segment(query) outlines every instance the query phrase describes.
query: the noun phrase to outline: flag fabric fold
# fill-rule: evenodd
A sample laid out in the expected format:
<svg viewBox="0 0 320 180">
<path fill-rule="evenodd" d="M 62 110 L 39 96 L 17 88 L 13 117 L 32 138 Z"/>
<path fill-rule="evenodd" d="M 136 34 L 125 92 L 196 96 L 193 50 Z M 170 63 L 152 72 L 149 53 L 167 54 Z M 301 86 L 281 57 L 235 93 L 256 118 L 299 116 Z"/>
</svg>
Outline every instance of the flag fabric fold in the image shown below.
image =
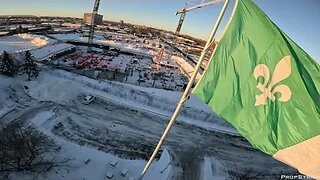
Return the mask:
<svg viewBox="0 0 320 180">
<path fill-rule="evenodd" d="M 192 93 L 209 105 L 211 109 L 223 119 L 228 122 L 256 148 L 297 169 L 304 174 L 320 180 L 320 65 L 314 60 L 273 23 L 260 8 L 250 0 L 237 0 L 233 16 L 208 65 L 202 78 L 194 89 Z"/>
</svg>

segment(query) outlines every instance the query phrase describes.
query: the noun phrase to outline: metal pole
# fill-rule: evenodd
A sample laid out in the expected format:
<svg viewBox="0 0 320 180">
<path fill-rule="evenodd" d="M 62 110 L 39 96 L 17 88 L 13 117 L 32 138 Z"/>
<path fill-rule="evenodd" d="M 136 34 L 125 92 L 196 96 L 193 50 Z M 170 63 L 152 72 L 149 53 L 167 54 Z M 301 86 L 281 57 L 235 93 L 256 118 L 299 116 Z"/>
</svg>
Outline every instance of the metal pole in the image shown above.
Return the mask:
<svg viewBox="0 0 320 180">
<path fill-rule="evenodd" d="M 159 150 L 163 142 L 172 126 L 178 115 L 182 107 L 188 96 L 195 79 L 201 66 L 205 56 L 209 49 L 213 41 L 213 39 L 215 35 L 223 17 L 230 0 L 226 0 L 222 9 L 219 15 L 214 27 L 206 44 L 203 51 L 202 51 L 201 55 L 189 82 L 176 108 L 174 113 L 169 122 L 155 149 L 152 155 L 149 160 L 146 164 L 140 176 L 139 180 L 142 180 L 148 169 L 153 161 Z"/>
<path fill-rule="evenodd" d="M 93 9 L 92 14 L 90 27 L 89 32 L 88 43 L 87 52 L 90 53 L 92 52 L 93 41 L 94 37 L 95 23 L 96 16 L 97 16 L 100 4 L 100 0 L 95 0 L 94 8 Z"/>
</svg>

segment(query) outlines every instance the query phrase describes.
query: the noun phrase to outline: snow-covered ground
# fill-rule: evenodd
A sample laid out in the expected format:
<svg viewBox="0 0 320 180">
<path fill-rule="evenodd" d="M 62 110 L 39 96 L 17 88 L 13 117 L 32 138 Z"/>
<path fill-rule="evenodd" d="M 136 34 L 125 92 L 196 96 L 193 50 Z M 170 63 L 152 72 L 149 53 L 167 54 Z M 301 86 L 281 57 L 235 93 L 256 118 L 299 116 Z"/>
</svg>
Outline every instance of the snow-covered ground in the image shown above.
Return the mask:
<svg viewBox="0 0 320 180">
<path fill-rule="evenodd" d="M 12 121 L 21 121 L 30 126 L 34 126 L 52 138 L 63 148 L 54 155 L 57 159 L 71 158 L 68 164 L 71 168 L 59 168 L 38 179 L 60 180 L 65 179 L 90 179 L 105 180 L 107 175 L 113 174 L 113 179 L 127 180 L 131 177 L 137 179 L 146 161 L 153 149 L 175 108 L 182 93 L 174 91 L 137 86 L 124 83 L 92 79 L 46 66 L 41 66 L 42 71 L 37 79 L 29 82 L 22 75 L 11 78 L 0 75 L 0 128 Z M 264 173 L 263 178 L 268 179 L 285 172 L 293 172 L 290 168 L 255 150 L 232 128 L 218 117 L 203 103 L 192 95 L 186 102 L 178 117 L 177 121 L 165 143 L 161 158 L 154 162 L 144 180 L 187 179 L 193 180 L 230 179 L 248 170 L 254 174 Z M 42 42 L 28 35 L 23 35 L 33 45 L 23 46 L 27 49 L 32 49 L 32 53 L 38 60 L 73 46 L 69 44 L 50 42 L 40 49 L 38 45 L 43 46 Z M 81 104 L 81 96 L 84 94 L 96 96 L 96 100 L 88 105 Z M 25 175 L 11 174 L 11 179 L 32 180 L 30 173 Z M 187 71 L 193 68 L 187 64 L 180 58 L 176 58 L 177 63 Z M 21 36 L 9 36 L 14 40 L 21 41 Z M 64 127 L 58 130 L 54 128 L 59 122 Z M 110 164 L 114 159 L 118 162 L 114 168 Z M 24 50 L 13 45 L 12 51 Z M 120 175 L 123 170 L 127 170 L 126 176 Z M 5 48 L 11 47 L 4 44 Z M 121 43 L 122 47 L 127 45 Z"/>
<path fill-rule="evenodd" d="M 33 43 L 32 40 L 28 39 L 24 39 L 18 36 L 14 35 L 15 36 L 10 36 L 0 37 L 0 53 L 2 53 L 2 51 L 6 51 L 10 52 L 14 51 L 25 50 L 36 48 L 38 47 L 38 45 Z"/>
<path fill-rule="evenodd" d="M 228 175 L 224 165 L 223 165 L 221 161 L 219 161 L 213 157 L 204 157 L 203 165 L 202 169 L 203 171 L 201 175 L 201 180 L 223 180 L 228 178 Z"/>
<path fill-rule="evenodd" d="M 4 107 L 12 104 L 13 110 L 2 117 L 0 121 L 21 121 L 36 127 L 54 139 L 63 148 L 59 153 L 52 155 L 60 159 L 71 158 L 68 164 L 72 168 L 60 168 L 49 172 L 44 179 L 90 179 L 105 180 L 108 172 L 112 172 L 117 179 L 127 179 L 131 176 L 137 179 L 146 159 L 152 151 L 174 108 L 175 104 L 181 93 L 149 88 L 144 88 L 127 84 L 110 82 L 101 82 L 59 70 L 52 70 L 42 67 L 42 71 L 36 80 L 29 82 L 24 81 L 22 77 L 7 78 L 0 75 L 1 91 L 6 93 L 1 98 L 0 104 Z M 191 98 L 187 103 L 179 118 L 179 122 L 172 128 L 170 136 L 166 139 L 164 148 L 169 150 L 163 152 L 161 158 L 153 164 L 144 180 L 163 179 L 213 179 L 220 177 L 225 179 L 246 168 L 250 168 L 254 172 L 268 172 L 266 178 L 288 169 L 268 156 L 263 155 L 255 150 L 238 136 L 233 135 L 232 130 L 223 124 L 219 124 L 220 120 L 206 114 L 208 110 L 199 100 Z M 83 105 L 77 96 L 84 93 L 97 95 L 97 100 L 88 105 Z M 30 173 L 25 175 L 13 174 L 11 179 L 31 179 Z M 117 168 L 113 168 L 109 165 L 113 160 L 118 160 Z M 128 175 L 124 178 L 119 173 L 128 168 Z M 54 128 L 58 123 L 62 123 L 62 129 L 58 130 Z M 22 86 L 28 86 L 28 90 L 24 91 Z M 276 168 L 268 169 L 269 165 Z M 91 162 L 85 163 L 89 158 Z M 210 118 L 202 118 L 206 115 Z M 14 80 L 14 85 L 10 82 Z M 245 168 L 242 164 L 247 164 Z"/>
<path fill-rule="evenodd" d="M 100 151 L 94 148 L 86 146 L 81 146 L 75 143 L 66 140 L 52 133 L 49 127 L 54 125 L 55 120 L 52 121 L 56 116 L 54 111 L 41 111 L 32 118 L 28 124 L 30 126 L 34 126 L 55 140 L 57 144 L 61 146 L 62 150 L 57 154 L 54 155 L 54 159 L 58 161 L 65 159 L 70 159 L 67 164 L 71 169 L 63 167 L 51 171 L 44 177 L 37 177 L 41 179 L 43 178 L 51 180 L 74 179 L 99 179 L 104 180 L 108 174 L 112 173 L 114 177 L 111 179 L 138 179 L 140 172 L 147 161 L 141 160 L 134 160 L 122 159 L 114 155 Z M 0 75 L 1 82 L 0 85 L 0 100 L 0 120 L 5 120 L 1 117 L 18 106 L 15 104 L 23 98 L 23 95 L 17 95 L 24 92 L 40 100 L 53 101 L 60 103 L 68 103 L 83 92 L 80 84 L 72 81 L 54 77 L 47 74 L 41 74 L 38 80 L 31 82 L 24 82 L 21 77 L 17 77 L 13 83 L 11 78 Z M 152 165 L 150 169 L 143 180 L 151 180 L 155 177 L 160 180 L 166 180 L 170 174 L 171 170 L 169 153 L 165 150 L 162 154 L 161 158 Z M 33 175 L 27 174 L 11 174 L 8 179 L 30 180 L 34 178 Z M 26 91 L 23 90 L 22 84 L 28 85 L 30 89 Z M 117 161 L 117 165 L 113 168 L 110 163 L 113 161 Z M 122 171 L 127 171 L 127 175 L 121 175 Z M 89 159 L 91 160 L 88 164 L 84 162 Z M 11 89 L 14 93 L 9 93 Z M 13 96 L 18 96 L 16 100 Z M 18 87 L 18 91 L 14 90 Z M 0 125 L 2 125 L 3 121 L 1 121 Z"/>
<path fill-rule="evenodd" d="M 70 100 L 75 98 L 83 93 L 83 91 L 82 86 L 78 83 L 73 82 L 69 80 L 66 80 L 57 78 L 50 76 L 45 77 L 47 78 L 42 78 L 40 77 L 38 82 L 31 82 L 29 83 L 31 87 L 35 87 L 30 90 L 30 95 L 35 98 L 39 100 L 46 101 L 54 101 L 60 103 L 68 103 Z"/>
<path fill-rule="evenodd" d="M 137 180 L 146 162 L 143 160 L 132 160 L 122 159 L 114 155 L 100 151 L 91 147 L 86 146 L 82 146 L 66 140 L 52 133 L 48 128 L 48 126 L 53 126 L 55 122 L 49 120 L 55 118 L 55 113 L 51 111 L 43 111 L 34 116 L 28 125 L 35 127 L 50 137 L 55 139 L 56 143 L 61 146 L 61 150 L 55 156 L 55 161 L 67 159 L 71 159 L 65 164 L 73 169 L 71 170 L 65 167 L 60 167 L 49 172 L 44 178 L 48 180 L 73 179 L 101 180 L 108 179 L 106 175 L 112 174 L 113 178 L 109 179 L 120 180 L 133 179 Z M 149 172 L 145 175 L 144 180 L 154 180 L 154 177 L 157 177 L 157 180 L 167 180 L 171 172 L 170 157 L 168 150 L 164 150 L 159 160 L 152 164 Z M 26 175 L 11 175 L 10 178 L 25 179 L 23 180 L 33 179 L 33 177 L 28 174 Z"/>
<path fill-rule="evenodd" d="M 128 105 L 132 107 L 137 107 L 146 111 L 167 116 L 170 117 L 174 109 L 182 94 L 182 92 L 167 91 L 162 89 L 148 88 L 116 82 L 106 81 L 100 81 L 88 78 L 60 70 L 50 70 L 39 77 L 37 81 L 30 82 L 30 86 L 37 87 L 29 91 L 32 95 L 40 100 L 44 100 L 60 102 L 65 102 L 82 93 L 92 94 L 102 98 L 109 99 Z M 178 121 L 182 121 L 191 124 L 205 128 L 228 132 L 233 134 L 237 134 L 236 131 L 214 115 L 208 107 L 196 97 L 192 96 L 185 104 L 185 107 L 178 118 Z"/>
<path fill-rule="evenodd" d="M 53 43 L 54 41 L 47 38 L 43 36 L 30 34 L 25 33 L 23 34 L 18 34 L 17 36 L 24 39 L 29 40 L 31 40 L 32 43 L 38 47 L 44 46 L 50 44 L 48 43 Z"/>
<path fill-rule="evenodd" d="M 107 45 L 118 48 L 124 51 L 135 53 L 140 53 L 148 55 L 149 54 L 154 54 L 154 51 L 151 50 L 147 48 L 145 43 L 131 42 L 125 42 L 125 37 L 121 38 L 118 40 L 106 40 L 103 35 L 104 34 L 98 33 L 95 34 L 94 43 L 97 43 Z M 88 41 L 88 37 L 83 37 L 83 35 L 79 33 L 71 33 L 67 34 L 55 34 L 51 36 L 59 40 L 66 41 L 75 41 L 86 42 Z M 105 35 L 108 35 L 108 33 L 105 33 Z"/>
<path fill-rule="evenodd" d="M 20 52 L 28 50 L 31 50 L 43 47 L 49 45 L 54 44 L 57 42 L 54 40 L 52 40 L 40 35 L 26 34 L 16 34 L 18 35 L 0 37 L 0 53 L 1 55 L 2 51 L 13 52 Z M 48 54 L 48 52 L 44 52 L 41 54 Z M 54 51 L 54 46 L 53 49 Z"/>
<path fill-rule="evenodd" d="M 34 87 L 29 90 L 29 93 L 32 97 L 42 101 L 52 101 L 65 104 L 76 97 L 82 94 L 92 94 L 101 98 L 115 101 L 128 106 L 156 114 L 160 114 L 169 117 L 171 116 L 174 109 L 182 94 L 182 92 L 169 91 L 161 89 L 149 88 L 116 82 L 95 80 L 61 70 L 48 70 L 44 65 L 43 70 L 37 80 L 23 83 L 27 86 Z M 186 103 L 177 120 L 181 121 L 208 129 L 212 129 L 230 133 L 233 134 L 237 134 L 235 130 L 228 125 L 213 114 L 209 108 L 193 95 Z M 5 104 L 11 101 L 5 101 L 10 95 L 6 92 L 9 88 L 10 81 L 9 78 L 5 78 L 2 81 L 0 90 L 3 92 L 0 95 L 3 103 L 0 103 L 0 111 L 2 115 L 9 111 L 13 104 Z M 18 80 L 15 84 L 19 84 Z"/>
<path fill-rule="evenodd" d="M 9 90 L 10 87 L 12 83 L 10 78 L 2 77 L 0 83 L 0 101 L 1 99 L 0 106 L 0 118 L 5 114 L 14 108 L 15 106 L 13 102 L 10 97 Z M 1 121 L 0 123 L 1 125 Z"/>
<path fill-rule="evenodd" d="M 175 61 L 180 67 L 189 78 L 191 77 L 194 71 L 194 67 L 191 65 L 184 59 L 178 56 L 172 56 L 172 59 L 175 60 Z M 198 80 L 202 77 L 201 76 L 199 73 L 196 78 L 196 80 Z"/>
<path fill-rule="evenodd" d="M 31 50 L 32 55 L 36 58 L 35 59 L 39 61 L 44 60 L 49 57 L 53 55 L 62 51 L 70 49 L 74 47 L 73 45 L 64 43 L 59 43 L 61 44 L 56 44 L 49 46 L 42 47 L 35 49 Z"/>
</svg>

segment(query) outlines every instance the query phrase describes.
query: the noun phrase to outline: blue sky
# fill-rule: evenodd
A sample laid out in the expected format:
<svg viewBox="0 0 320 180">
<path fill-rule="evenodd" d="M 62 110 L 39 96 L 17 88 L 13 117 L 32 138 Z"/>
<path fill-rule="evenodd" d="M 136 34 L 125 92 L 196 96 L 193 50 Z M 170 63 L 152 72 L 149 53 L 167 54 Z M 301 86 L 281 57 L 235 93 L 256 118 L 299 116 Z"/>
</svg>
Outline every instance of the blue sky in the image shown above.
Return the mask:
<svg viewBox="0 0 320 180">
<path fill-rule="evenodd" d="M 320 0 L 255 0 L 255 3 L 261 7 L 265 12 L 275 23 L 316 60 L 320 63 Z M 104 15 L 104 19 L 117 21 L 121 20 L 132 23 L 141 24 L 154 27 L 171 30 L 175 30 L 179 18 L 173 14 L 180 9 L 186 1 L 190 4 L 199 2 L 201 0 L 101 0 L 100 13 Z M 88 12 L 92 11 L 94 0 L 0 0 L 1 5 L 0 10 L 0 15 L 13 14 L 22 14 L 66 16 L 82 17 L 83 12 Z M 222 4 L 217 5 L 201 9 L 190 12 L 187 16 L 183 28 L 182 33 L 192 35 L 204 39 L 206 39 L 209 34 L 220 9 Z M 231 6 L 230 6 L 223 24 L 223 26 L 230 14 Z"/>
</svg>

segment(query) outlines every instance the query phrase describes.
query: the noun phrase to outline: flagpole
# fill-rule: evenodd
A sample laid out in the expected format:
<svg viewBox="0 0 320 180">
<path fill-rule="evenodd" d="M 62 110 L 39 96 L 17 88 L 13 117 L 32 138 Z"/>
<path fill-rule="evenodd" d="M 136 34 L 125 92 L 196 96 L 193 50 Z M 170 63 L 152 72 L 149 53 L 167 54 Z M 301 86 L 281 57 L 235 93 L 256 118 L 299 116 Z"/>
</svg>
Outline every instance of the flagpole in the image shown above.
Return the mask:
<svg viewBox="0 0 320 180">
<path fill-rule="evenodd" d="M 212 44 L 214 37 L 216 34 L 218 28 L 224 15 L 230 0 L 226 0 L 216 22 L 208 40 L 205 46 L 197 63 L 193 73 L 184 92 L 179 101 L 173 115 L 172 116 L 167 126 L 158 143 L 152 155 L 149 160 L 146 164 L 140 176 L 139 180 L 142 180 L 148 169 L 153 161 L 159 150 L 163 142 L 171 128 L 177 117 L 182 107 L 188 96 L 195 79 L 198 74 L 200 68 L 207 53 L 209 49 Z"/>
</svg>

